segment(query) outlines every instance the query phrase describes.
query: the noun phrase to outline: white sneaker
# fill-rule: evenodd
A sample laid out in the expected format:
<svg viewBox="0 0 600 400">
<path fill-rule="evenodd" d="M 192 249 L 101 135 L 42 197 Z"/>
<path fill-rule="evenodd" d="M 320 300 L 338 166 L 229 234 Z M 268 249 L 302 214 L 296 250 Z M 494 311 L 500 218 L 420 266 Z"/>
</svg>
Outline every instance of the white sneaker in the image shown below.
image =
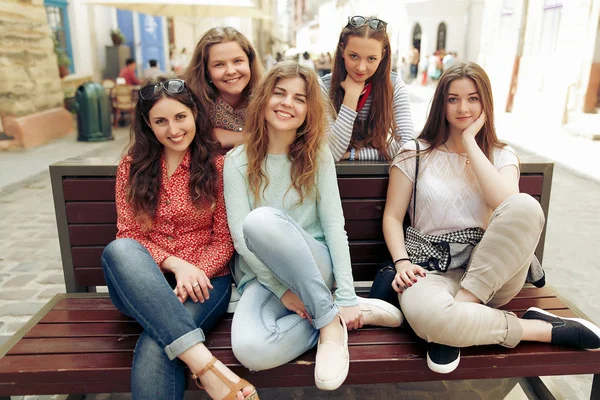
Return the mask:
<svg viewBox="0 0 600 400">
<path fill-rule="evenodd" d="M 401 311 L 397 308 L 389 303 L 379 299 L 358 297 L 359 305 L 363 314 L 364 322 L 365 325 L 388 327 L 399 327 L 404 320 Z"/>
<path fill-rule="evenodd" d="M 232 289 L 229 304 L 228 303 L 227 313 L 234 313 L 238 304 L 239 300 L 241 296 L 238 291 L 235 285 L 236 284 L 232 284 Z"/>
<path fill-rule="evenodd" d="M 339 320 L 344 332 L 344 337 L 342 345 L 334 342 L 323 342 L 319 339 L 315 363 L 315 370 L 314 374 L 316 387 L 323 390 L 334 390 L 340 387 L 343 383 L 348 375 L 349 369 L 348 334 L 347 327 L 341 315 L 335 317 Z"/>
</svg>

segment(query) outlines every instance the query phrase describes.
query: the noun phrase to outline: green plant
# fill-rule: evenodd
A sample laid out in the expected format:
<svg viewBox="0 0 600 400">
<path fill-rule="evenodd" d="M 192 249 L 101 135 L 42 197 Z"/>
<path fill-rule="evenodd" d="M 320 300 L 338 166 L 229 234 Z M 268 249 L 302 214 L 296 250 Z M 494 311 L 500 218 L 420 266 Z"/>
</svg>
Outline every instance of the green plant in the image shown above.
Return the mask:
<svg viewBox="0 0 600 400">
<path fill-rule="evenodd" d="M 113 42 L 113 44 L 118 45 L 123 43 L 124 41 L 125 43 L 125 37 L 121 30 L 119 29 L 112 29 L 111 32 L 111 38 Z"/>
<path fill-rule="evenodd" d="M 57 57 L 57 63 L 59 67 L 64 67 L 68 68 L 70 65 L 71 61 L 67 53 L 64 48 L 61 47 L 60 44 L 56 38 L 53 38 L 54 44 L 54 51 Z"/>
</svg>

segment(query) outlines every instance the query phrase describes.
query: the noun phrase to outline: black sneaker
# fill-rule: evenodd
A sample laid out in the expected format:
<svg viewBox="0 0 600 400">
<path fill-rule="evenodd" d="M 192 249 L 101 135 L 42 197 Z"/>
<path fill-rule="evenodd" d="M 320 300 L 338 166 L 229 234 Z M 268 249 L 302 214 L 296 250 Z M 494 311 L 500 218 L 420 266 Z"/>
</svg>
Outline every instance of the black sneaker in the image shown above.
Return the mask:
<svg viewBox="0 0 600 400">
<path fill-rule="evenodd" d="M 589 350 L 596 350 L 600 348 L 600 328 L 589 321 L 579 318 L 565 318 L 554 315 L 549 312 L 535 307 L 530 307 L 521 318 L 525 319 L 542 320 L 552 324 L 552 334 L 551 343 Z"/>
<path fill-rule="evenodd" d="M 460 360 L 460 348 L 434 343 L 430 343 L 427 352 L 427 364 L 430 370 L 438 373 L 445 374 L 449 373 L 455 370 L 459 364 Z"/>
</svg>

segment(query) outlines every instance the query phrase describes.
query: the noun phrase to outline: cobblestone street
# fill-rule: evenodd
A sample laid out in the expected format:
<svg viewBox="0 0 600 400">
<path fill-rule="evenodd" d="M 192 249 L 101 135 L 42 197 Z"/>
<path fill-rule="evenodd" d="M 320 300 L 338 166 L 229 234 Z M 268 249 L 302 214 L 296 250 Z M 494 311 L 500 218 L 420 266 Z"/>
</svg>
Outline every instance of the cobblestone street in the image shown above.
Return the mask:
<svg viewBox="0 0 600 400">
<path fill-rule="evenodd" d="M 7 186 L 0 183 L 0 293 L 0 337 L 2 342 L 11 335 L 56 293 L 65 291 L 49 175 L 47 165 L 39 165 L 46 171 Z M 600 250 L 597 244 L 596 234 L 600 231 L 600 182 L 572 172 L 558 163 L 555 167 L 544 258 L 547 280 L 564 298 L 584 312 L 596 323 L 600 323 L 600 292 L 597 288 L 600 281 Z M 385 399 L 389 398 L 406 399 L 454 398 L 459 399 L 527 399 L 527 384 L 520 380 L 507 379 L 484 381 L 436 382 L 415 384 L 347 386 L 329 394 L 315 389 L 261 390 L 261 399 Z M 591 376 L 543 378 L 557 398 L 574 399 L 590 398 Z M 116 134 L 116 141 L 90 144 L 88 148 L 78 146 L 80 154 L 66 154 L 61 159 L 73 156 L 114 157 L 117 161 L 128 139 L 127 130 L 121 129 Z M 417 126 L 422 126 L 422 109 L 428 103 L 417 95 L 413 111 Z M 98 400 L 131 398 L 128 394 L 118 395 L 92 395 L 87 398 Z M 516 142 L 515 147 L 521 155 L 530 154 L 530 149 L 520 148 Z M 27 153 L 21 153 L 25 162 L 37 162 Z M 203 398 L 196 392 L 187 394 L 186 398 Z M 521 383 L 525 390 L 514 386 Z M 6 155 L 0 152 L 0 160 Z M 564 149 L 573 152 L 578 149 Z M 27 397 L 39 399 L 48 397 Z"/>
</svg>

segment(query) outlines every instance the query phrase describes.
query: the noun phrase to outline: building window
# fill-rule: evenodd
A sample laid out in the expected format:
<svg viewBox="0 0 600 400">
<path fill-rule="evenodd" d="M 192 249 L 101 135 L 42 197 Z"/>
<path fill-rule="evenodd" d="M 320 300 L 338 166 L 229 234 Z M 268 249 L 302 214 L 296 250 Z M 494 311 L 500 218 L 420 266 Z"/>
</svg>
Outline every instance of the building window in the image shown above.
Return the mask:
<svg viewBox="0 0 600 400">
<path fill-rule="evenodd" d="M 504 0 L 501 8 L 498 32 L 498 35 L 496 39 L 497 46 L 496 47 L 499 52 L 507 52 L 509 53 L 514 51 L 516 47 L 516 41 L 518 41 L 518 26 L 515 16 L 516 0 Z"/>
<path fill-rule="evenodd" d="M 545 0 L 543 7 L 543 16 L 542 29 L 540 35 L 539 48 L 539 52 L 547 54 L 552 53 L 556 50 L 556 46 L 560 23 L 562 8 L 562 1 L 552 0 Z"/>
<path fill-rule="evenodd" d="M 69 68 L 70 73 L 74 73 L 74 67 L 68 20 L 67 5 L 67 0 L 45 0 L 44 3 L 46 11 L 48 23 L 52 31 L 53 35 L 56 39 L 60 47 L 65 50 L 71 62 Z"/>
<path fill-rule="evenodd" d="M 438 26 L 437 37 L 437 41 L 436 50 L 445 50 L 446 46 L 446 40 L 447 28 L 445 23 L 441 22 Z"/>
</svg>

